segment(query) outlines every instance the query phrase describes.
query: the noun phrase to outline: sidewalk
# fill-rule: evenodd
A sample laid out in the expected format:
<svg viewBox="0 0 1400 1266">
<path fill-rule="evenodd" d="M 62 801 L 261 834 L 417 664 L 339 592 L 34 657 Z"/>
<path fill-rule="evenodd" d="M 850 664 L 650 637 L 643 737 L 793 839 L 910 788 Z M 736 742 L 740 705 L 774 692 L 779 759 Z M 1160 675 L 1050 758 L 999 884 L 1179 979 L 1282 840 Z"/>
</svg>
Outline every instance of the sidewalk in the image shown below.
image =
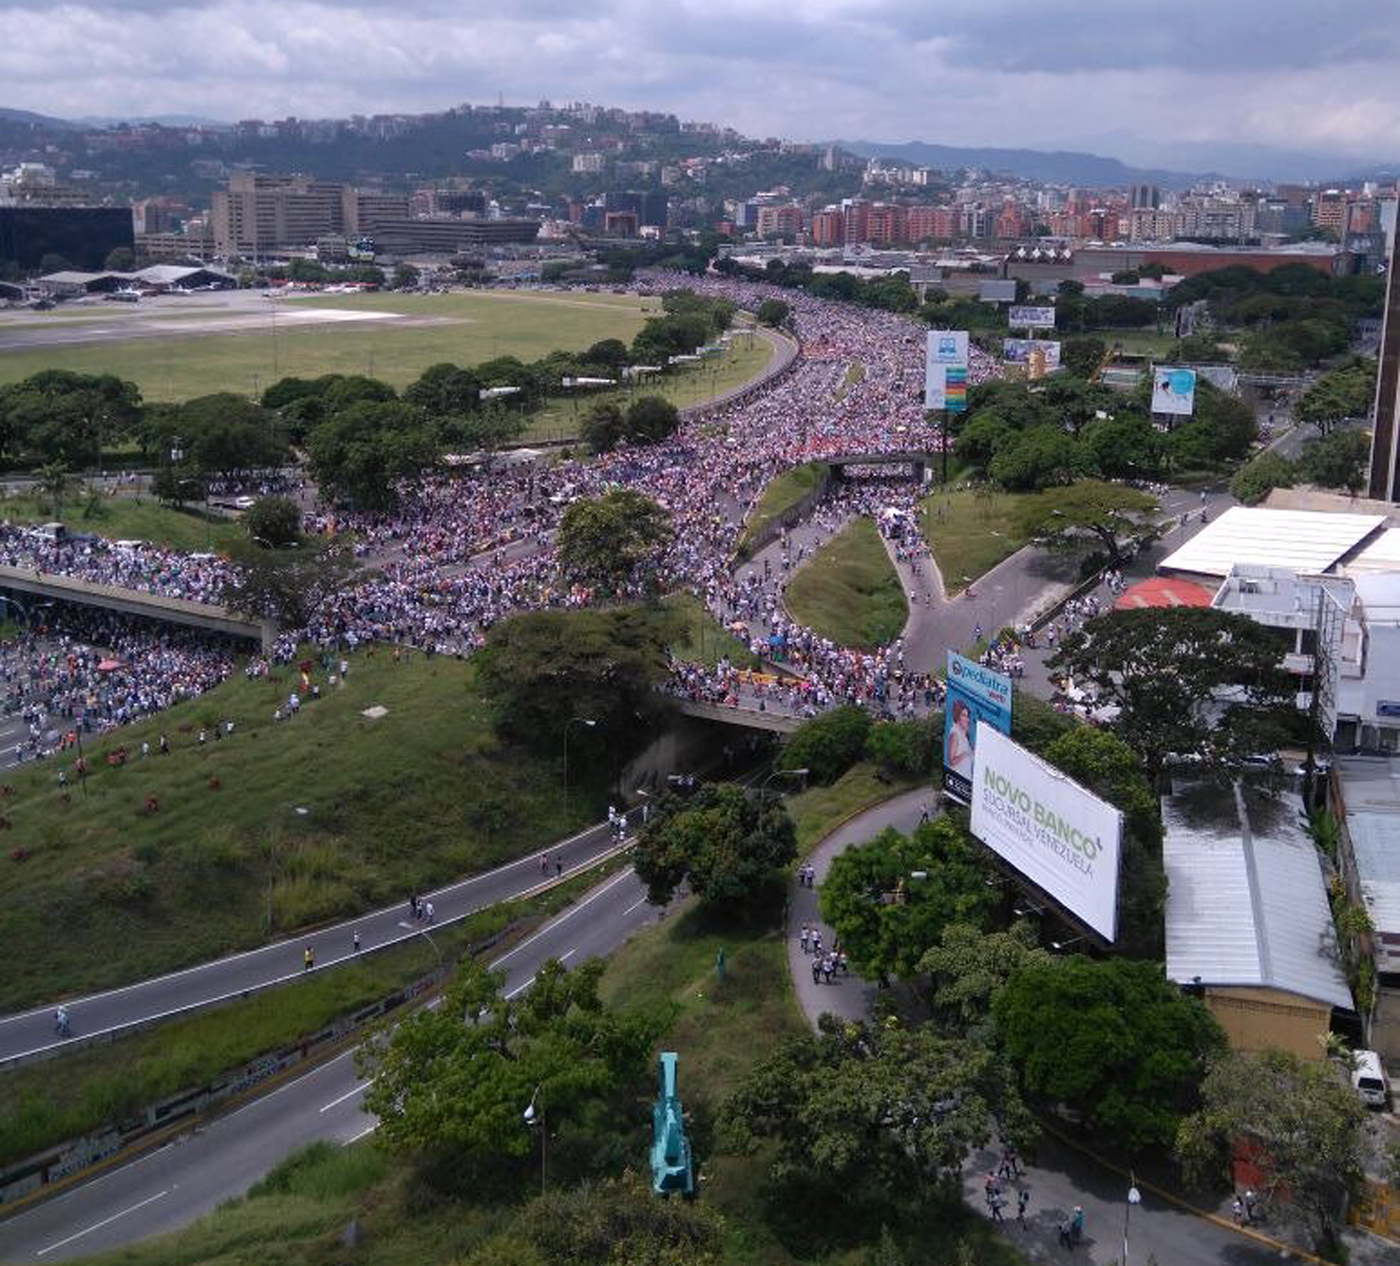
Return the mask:
<svg viewBox="0 0 1400 1266">
<path fill-rule="evenodd" d="M 1123 1266 L 1128 1179 L 1046 1132 L 1035 1149 L 1035 1161 L 1014 1182 L 1002 1183 L 1008 1198 L 1003 1232 L 1031 1262 L 1086 1262 L 1094 1266 Z M 792 883 L 787 920 L 788 959 L 796 994 L 805 1015 L 814 1026 L 822 1012 L 857 1021 L 866 1017 L 877 987 L 853 974 L 828 984 L 813 984 L 809 956 L 802 952 L 799 935 L 802 923 L 819 926 L 818 892 L 834 857 L 851 845 L 865 842 L 890 825 L 907 832 L 917 826 L 923 805 L 936 802 L 931 788 L 907 792 L 857 815 L 820 842 L 806 860 L 816 868 L 816 889 Z M 1128 1261 L 1138 1266 L 1154 1256 L 1159 1266 L 1257 1266 L 1284 1261 L 1311 1261 L 1307 1255 L 1284 1252 L 1273 1245 L 1178 1205 L 1139 1182 L 1142 1203 L 1132 1208 L 1128 1230 Z M 988 1217 L 983 1188 L 987 1173 L 1000 1165 L 1000 1149 L 994 1144 L 971 1155 L 964 1171 L 963 1194 L 969 1206 Z M 1388 1248 L 1375 1237 L 1347 1236 L 1354 1266 L 1383 1266 Z M 1084 1240 L 1071 1252 L 1058 1244 L 1057 1226 L 1078 1207 L 1085 1211 Z M 1031 1193 L 1024 1230 L 1015 1223 L 1016 1191 L 1023 1188 Z M 835 937 L 830 928 L 823 927 L 823 944 L 829 947 Z M 1268 1225 L 1258 1228 L 1267 1237 Z"/>
</svg>

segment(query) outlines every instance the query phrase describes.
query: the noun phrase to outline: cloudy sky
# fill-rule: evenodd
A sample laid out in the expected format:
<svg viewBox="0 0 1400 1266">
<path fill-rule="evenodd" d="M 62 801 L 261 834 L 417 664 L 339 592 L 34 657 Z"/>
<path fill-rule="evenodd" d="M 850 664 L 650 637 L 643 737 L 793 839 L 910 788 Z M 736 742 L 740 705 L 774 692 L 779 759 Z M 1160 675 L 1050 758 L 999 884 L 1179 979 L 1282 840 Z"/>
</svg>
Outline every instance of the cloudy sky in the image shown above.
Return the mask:
<svg viewBox="0 0 1400 1266">
<path fill-rule="evenodd" d="M 1365 160 L 1400 159 L 1400 5 L 1387 0 L 1102 0 L 820 0 L 771 4 L 750 0 L 297 0 L 91 0 L 58 4 L 0 2 L 0 104 L 64 116 L 190 113 L 225 119 L 426 110 L 466 101 L 592 100 L 728 123 L 750 134 L 966 144 L 1090 146 L 1137 161 L 1168 160 L 1196 145 L 1258 145 Z"/>
</svg>

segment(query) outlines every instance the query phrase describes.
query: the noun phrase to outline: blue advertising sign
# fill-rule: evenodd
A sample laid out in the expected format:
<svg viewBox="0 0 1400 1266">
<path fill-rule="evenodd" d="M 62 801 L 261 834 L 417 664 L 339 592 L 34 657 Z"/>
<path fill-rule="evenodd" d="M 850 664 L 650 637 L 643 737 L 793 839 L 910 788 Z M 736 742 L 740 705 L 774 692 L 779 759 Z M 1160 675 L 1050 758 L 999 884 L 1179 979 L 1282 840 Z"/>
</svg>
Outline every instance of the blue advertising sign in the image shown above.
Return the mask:
<svg viewBox="0 0 1400 1266">
<path fill-rule="evenodd" d="M 948 655 L 943 742 L 944 792 L 951 798 L 970 805 L 972 797 L 972 779 L 978 727 L 984 723 L 1009 736 L 1011 727 L 1012 683 L 1010 677 L 949 650 Z"/>
</svg>

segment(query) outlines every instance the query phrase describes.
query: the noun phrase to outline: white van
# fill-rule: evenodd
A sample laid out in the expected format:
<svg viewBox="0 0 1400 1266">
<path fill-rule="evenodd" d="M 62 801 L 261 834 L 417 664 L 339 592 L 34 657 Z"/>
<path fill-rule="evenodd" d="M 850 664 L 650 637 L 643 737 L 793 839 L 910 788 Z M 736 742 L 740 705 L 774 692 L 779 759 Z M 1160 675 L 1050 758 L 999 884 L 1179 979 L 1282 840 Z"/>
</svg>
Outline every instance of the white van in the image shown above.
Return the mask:
<svg viewBox="0 0 1400 1266">
<path fill-rule="evenodd" d="M 1388 1107 L 1389 1093 L 1389 1081 L 1379 1054 L 1370 1050 L 1355 1050 L 1353 1054 L 1354 1066 L 1351 1076 L 1353 1086 L 1364 1103 L 1369 1107 L 1384 1109 Z"/>
</svg>

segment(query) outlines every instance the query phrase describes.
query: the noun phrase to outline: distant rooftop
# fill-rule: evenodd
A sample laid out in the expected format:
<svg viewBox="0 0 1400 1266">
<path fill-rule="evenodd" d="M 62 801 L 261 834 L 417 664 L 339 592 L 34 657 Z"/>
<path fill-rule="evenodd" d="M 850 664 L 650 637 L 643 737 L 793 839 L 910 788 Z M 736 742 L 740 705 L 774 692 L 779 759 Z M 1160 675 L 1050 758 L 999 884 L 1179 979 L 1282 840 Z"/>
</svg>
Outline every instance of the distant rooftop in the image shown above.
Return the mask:
<svg viewBox="0 0 1400 1266">
<path fill-rule="evenodd" d="M 1361 895 L 1376 931 L 1379 951 L 1378 967 L 1385 972 L 1400 972 L 1400 758 L 1347 757 L 1336 760 L 1346 812 L 1346 828 L 1351 841 Z"/>
</svg>

